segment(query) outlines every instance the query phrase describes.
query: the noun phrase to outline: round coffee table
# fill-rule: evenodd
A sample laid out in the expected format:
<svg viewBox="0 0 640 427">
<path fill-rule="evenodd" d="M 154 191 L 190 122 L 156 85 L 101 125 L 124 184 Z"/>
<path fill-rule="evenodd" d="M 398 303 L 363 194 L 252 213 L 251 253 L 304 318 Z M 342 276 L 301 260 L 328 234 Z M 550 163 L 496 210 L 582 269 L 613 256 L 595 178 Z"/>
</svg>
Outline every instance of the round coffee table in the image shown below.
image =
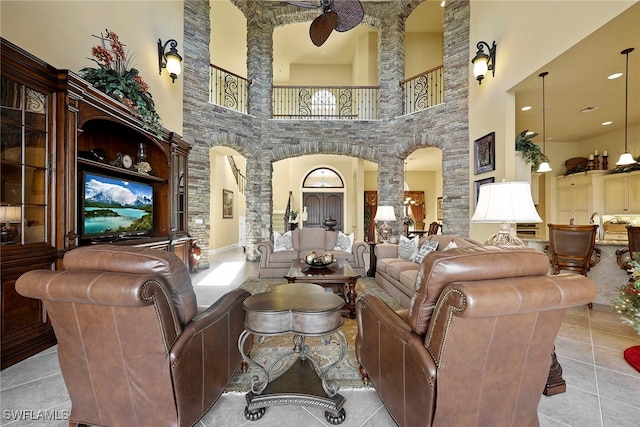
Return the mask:
<svg viewBox="0 0 640 427">
<path fill-rule="evenodd" d="M 346 399 L 338 393 L 339 385 L 336 381 L 328 381 L 326 376 L 328 371 L 342 361 L 347 352 L 347 340 L 340 329 L 342 325 L 341 309 L 345 303 L 339 296 L 325 291 L 321 286 L 307 283 L 280 284 L 274 291 L 253 295 L 243 301 L 245 312 L 245 329 L 238 339 L 238 348 L 244 360 L 259 371 L 251 380 L 251 390 L 246 394 L 247 405 L 244 410 L 246 418 L 253 421 L 259 419 L 264 415 L 266 406 L 292 404 L 322 407 L 325 411 L 325 418 L 333 425 L 341 424 L 347 418 L 344 406 Z M 245 341 L 253 334 L 257 337 L 258 342 L 262 342 L 266 336 L 284 334 L 293 332 L 293 349 L 277 358 L 269 367 L 262 366 L 244 352 Z M 333 338 L 339 344 L 340 352 L 337 360 L 327 366 L 321 367 L 310 357 L 305 338 L 309 336 L 321 337 L 323 345 L 329 344 Z M 298 360 L 286 372 L 275 379 L 271 379 L 272 370 L 286 357 L 296 353 Z"/>
</svg>

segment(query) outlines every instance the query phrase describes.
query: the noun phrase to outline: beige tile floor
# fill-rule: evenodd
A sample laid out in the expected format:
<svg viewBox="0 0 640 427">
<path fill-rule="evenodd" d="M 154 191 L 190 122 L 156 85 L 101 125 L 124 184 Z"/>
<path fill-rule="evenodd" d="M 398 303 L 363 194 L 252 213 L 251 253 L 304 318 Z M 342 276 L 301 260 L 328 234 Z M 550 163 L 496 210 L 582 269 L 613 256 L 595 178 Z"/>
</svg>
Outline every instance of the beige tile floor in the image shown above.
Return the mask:
<svg viewBox="0 0 640 427">
<path fill-rule="evenodd" d="M 563 376 L 567 383 L 567 392 L 550 397 L 542 396 L 539 406 L 540 425 L 544 427 L 574 426 L 579 427 L 598 426 L 627 427 L 640 425 L 640 374 L 625 362 L 622 355 L 624 349 L 633 345 L 640 345 L 640 337 L 629 327 L 621 324 L 616 314 L 609 312 L 608 307 L 596 304 L 591 312 L 585 307 L 571 309 L 565 319 L 556 342 L 556 351 L 563 370 Z M 2 412 L 1 426 L 63 426 L 68 424 L 62 419 L 70 408 L 70 402 L 59 370 L 55 346 L 0 372 L 0 408 Z M 291 405 L 268 408 L 262 420 L 252 422 L 245 419 L 243 413 L 245 403 L 244 394 L 229 393 L 223 395 L 214 406 L 197 425 L 201 427 L 276 426 L 329 426 L 322 409 Z M 200 305 L 209 305 L 221 295 L 241 284 L 248 277 L 257 276 L 258 263 L 245 262 L 240 248 L 211 256 L 211 268 L 195 273 L 192 277 Z M 347 419 L 341 426 L 383 427 L 395 425 L 374 391 L 370 390 L 340 390 L 346 400 Z M 25 419 L 43 417 L 39 410 L 60 419 L 47 421 L 40 419 L 31 420 Z M 12 420 L 22 410 L 22 420 Z"/>
</svg>

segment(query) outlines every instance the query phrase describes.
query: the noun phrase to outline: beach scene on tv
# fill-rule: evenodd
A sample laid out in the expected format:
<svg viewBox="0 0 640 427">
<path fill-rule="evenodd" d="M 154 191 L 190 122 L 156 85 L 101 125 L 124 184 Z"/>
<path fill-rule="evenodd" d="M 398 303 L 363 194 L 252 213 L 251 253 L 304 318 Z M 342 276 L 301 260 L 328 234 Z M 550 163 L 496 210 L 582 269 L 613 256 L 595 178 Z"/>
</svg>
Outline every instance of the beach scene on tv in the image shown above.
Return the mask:
<svg viewBox="0 0 640 427">
<path fill-rule="evenodd" d="M 143 184 L 121 179 L 86 173 L 84 187 L 84 235 L 124 234 L 128 235 L 151 231 L 153 227 L 152 209 L 153 205 L 153 187 L 147 184 Z"/>
</svg>

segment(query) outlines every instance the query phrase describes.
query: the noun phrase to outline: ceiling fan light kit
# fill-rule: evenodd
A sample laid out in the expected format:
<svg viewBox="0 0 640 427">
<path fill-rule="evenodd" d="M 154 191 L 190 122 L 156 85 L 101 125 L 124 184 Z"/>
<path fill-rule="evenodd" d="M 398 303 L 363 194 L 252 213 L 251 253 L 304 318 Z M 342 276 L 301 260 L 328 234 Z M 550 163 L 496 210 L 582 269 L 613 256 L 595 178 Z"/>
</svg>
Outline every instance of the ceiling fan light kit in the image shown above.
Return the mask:
<svg viewBox="0 0 640 427">
<path fill-rule="evenodd" d="M 314 45 L 321 46 L 328 38 L 334 29 L 339 32 L 344 32 L 354 28 L 361 23 L 364 17 L 364 8 L 359 0 L 321 0 L 319 5 L 304 2 L 288 1 L 289 4 L 301 7 L 310 8 L 317 8 L 322 7 L 322 14 L 314 19 L 311 24 L 309 31 L 310 37 Z"/>
</svg>

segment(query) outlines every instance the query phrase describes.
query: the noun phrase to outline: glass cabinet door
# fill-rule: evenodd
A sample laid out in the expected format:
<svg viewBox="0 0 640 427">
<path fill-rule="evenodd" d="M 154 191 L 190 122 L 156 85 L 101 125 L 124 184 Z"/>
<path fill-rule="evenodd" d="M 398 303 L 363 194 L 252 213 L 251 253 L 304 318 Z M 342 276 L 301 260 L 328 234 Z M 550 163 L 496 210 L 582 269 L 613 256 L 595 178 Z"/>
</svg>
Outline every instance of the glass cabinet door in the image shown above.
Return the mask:
<svg viewBox="0 0 640 427">
<path fill-rule="evenodd" d="M 1 241 L 2 245 L 37 243 L 47 241 L 48 218 L 47 213 L 47 195 L 49 167 L 48 162 L 49 155 L 48 150 L 48 96 L 2 76 L 0 104 L 1 111 L 0 134 L 1 138 L 0 157 L 1 165 L 0 178 L 0 227 L 2 227 Z"/>
</svg>

